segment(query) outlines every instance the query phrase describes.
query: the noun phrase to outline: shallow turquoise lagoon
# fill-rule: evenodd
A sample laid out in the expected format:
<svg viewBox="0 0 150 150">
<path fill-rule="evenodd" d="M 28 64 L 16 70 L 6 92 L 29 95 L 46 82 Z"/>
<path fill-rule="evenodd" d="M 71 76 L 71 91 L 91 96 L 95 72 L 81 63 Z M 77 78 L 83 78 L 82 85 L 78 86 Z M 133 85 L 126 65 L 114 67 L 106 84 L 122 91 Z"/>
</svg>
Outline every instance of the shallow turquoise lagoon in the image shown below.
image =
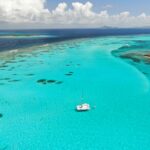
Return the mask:
<svg viewBox="0 0 150 150">
<path fill-rule="evenodd" d="M 74 40 L 35 47 L 8 52 L 1 53 L 0 68 L 0 113 L 4 115 L 0 119 L 0 149 L 17 150 L 150 150 L 150 88 L 149 77 L 145 75 L 134 65 L 120 58 L 113 56 L 112 52 L 127 44 L 131 44 L 133 40 L 150 40 L 150 36 L 129 36 L 94 38 Z M 75 112 L 76 105 L 85 102 L 89 103 L 92 108 L 89 112 Z M 81 98 L 83 95 L 84 99 Z"/>
</svg>

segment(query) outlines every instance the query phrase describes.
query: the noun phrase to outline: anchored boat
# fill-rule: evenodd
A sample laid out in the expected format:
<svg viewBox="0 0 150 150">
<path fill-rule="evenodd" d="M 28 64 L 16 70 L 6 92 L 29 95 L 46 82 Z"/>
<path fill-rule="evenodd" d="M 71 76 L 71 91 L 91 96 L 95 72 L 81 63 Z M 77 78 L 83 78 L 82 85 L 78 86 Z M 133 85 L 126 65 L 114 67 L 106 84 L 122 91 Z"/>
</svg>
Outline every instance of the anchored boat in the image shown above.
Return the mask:
<svg viewBox="0 0 150 150">
<path fill-rule="evenodd" d="M 86 103 L 79 105 L 76 106 L 76 110 L 79 111 L 86 111 L 90 110 L 90 105 Z"/>
</svg>

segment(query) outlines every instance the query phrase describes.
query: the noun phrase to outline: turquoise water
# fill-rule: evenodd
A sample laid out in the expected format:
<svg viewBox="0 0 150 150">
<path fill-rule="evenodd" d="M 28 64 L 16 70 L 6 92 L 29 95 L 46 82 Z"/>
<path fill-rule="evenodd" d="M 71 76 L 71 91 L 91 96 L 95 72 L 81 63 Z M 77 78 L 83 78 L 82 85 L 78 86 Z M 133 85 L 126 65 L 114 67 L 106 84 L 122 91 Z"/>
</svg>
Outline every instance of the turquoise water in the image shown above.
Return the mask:
<svg viewBox="0 0 150 150">
<path fill-rule="evenodd" d="M 144 40 L 145 38 L 150 41 L 150 36 L 140 36 L 129 36 L 94 38 L 75 40 L 34 47 L 15 52 L 7 52 L 1 53 L 0 66 L 0 113 L 4 115 L 0 119 L 0 149 L 17 150 L 67 150 L 143 150 L 150 149 L 150 85 L 148 76 L 144 75 L 138 68 L 124 60 L 112 55 L 112 51 L 116 50 L 136 39 Z M 76 105 L 85 102 L 89 103 L 92 108 L 89 112 L 75 112 Z M 80 99 L 83 94 L 84 100 Z"/>
</svg>

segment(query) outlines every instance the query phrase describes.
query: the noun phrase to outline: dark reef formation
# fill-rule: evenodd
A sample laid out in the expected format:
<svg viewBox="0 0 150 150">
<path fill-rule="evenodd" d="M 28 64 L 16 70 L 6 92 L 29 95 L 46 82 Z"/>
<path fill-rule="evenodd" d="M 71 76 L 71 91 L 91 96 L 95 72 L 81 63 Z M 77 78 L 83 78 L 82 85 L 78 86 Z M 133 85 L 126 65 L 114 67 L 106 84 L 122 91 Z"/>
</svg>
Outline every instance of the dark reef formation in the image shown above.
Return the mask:
<svg viewBox="0 0 150 150">
<path fill-rule="evenodd" d="M 113 51 L 112 50 L 112 55 L 113 55 L 120 58 L 125 60 L 129 63 L 133 65 L 145 75 L 148 77 L 148 76 L 150 73 L 149 69 L 150 61 L 150 41 L 137 40 L 135 41 L 131 41 L 130 45 L 127 44 Z"/>
<path fill-rule="evenodd" d="M 73 74 L 73 72 L 69 72 L 64 75 L 68 76 L 72 76 Z"/>
<path fill-rule="evenodd" d="M 37 80 L 37 83 L 44 84 L 54 84 L 52 83 L 58 84 L 62 84 L 63 82 L 64 81 L 51 80 L 44 79 L 41 79 Z"/>
<path fill-rule="evenodd" d="M 0 118 L 4 117 L 3 116 L 2 112 L 1 114 L 0 112 Z"/>
<path fill-rule="evenodd" d="M 121 58 L 125 59 L 129 59 L 133 61 L 134 62 L 138 63 L 142 62 L 146 64 L 150 64 L 150 52 L 149 51 L 147 52 L 133 52 L 123 53 L 119 55 Z"/>
</svg>

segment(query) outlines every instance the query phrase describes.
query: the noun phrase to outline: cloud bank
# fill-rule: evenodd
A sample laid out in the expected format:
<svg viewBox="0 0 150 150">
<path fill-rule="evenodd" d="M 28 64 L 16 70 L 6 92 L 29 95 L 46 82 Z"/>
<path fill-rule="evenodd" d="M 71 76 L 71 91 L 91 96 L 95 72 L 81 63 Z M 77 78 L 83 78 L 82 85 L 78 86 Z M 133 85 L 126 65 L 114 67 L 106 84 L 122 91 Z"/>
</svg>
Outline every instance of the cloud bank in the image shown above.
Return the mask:
<svg viewBox="0 0 150 150">
<path fill-rule="evenodd" d="M 49 27 L 58 28 L 71 28 L 92 27 L 101 27 L 105 26 L 120 27 L 137 27 L 150 26 L 150 16 L 145 14 L 143 11 L 143 13 L 136 16 L 133 16 L 129 11 L 121 12 L 118 14 L 109 14 L 107 10 L 108 9 L 109 9 L 111 5 L 106 5 L 105 10 L 100 11 L 98 12 L 94 12 L 93 7 L 94 7 L 92 3 L 90 2 L 83 3 L 77 2 L 73 2 L 71 7 L 69 8 L 67 4 L 68 3 L 63 2 L 58 4 L 58 6 L 53 10 L 49 10 L 46 6 L 46 0 L 0 0 L 0 28 L 9 27 L 21 27 L 25 28 L 26 26 L 33 27 L 41 27 L 51 28 Z"/>
</svg>

